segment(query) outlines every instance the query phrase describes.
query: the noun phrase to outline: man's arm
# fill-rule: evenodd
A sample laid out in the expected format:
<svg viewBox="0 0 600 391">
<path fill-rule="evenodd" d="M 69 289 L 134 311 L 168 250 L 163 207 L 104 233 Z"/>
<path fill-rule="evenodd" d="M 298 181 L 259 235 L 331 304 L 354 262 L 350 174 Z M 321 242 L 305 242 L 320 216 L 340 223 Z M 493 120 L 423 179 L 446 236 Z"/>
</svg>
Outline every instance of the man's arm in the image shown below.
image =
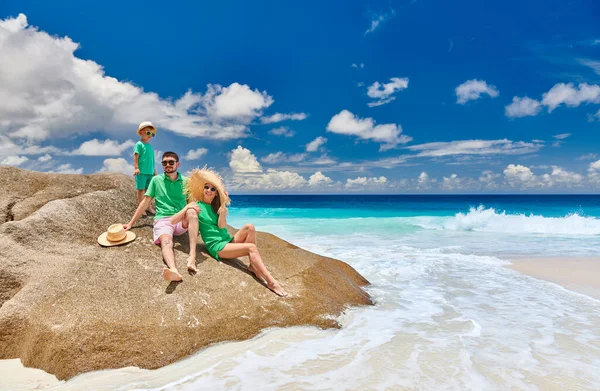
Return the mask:
<svg viewBox="0 0 600 391">
<path fill-rule="evenodd" d="M 125 231 L 129 230 L 137 220 L 142 213 L 147 209 L 149 205 L 151 200 L 151 196 L 145 196 L 141 202 L 140 203 L 136 211 L 128 224 L 123 224 L 123 229 L 124 227 Z"/>
</svg>

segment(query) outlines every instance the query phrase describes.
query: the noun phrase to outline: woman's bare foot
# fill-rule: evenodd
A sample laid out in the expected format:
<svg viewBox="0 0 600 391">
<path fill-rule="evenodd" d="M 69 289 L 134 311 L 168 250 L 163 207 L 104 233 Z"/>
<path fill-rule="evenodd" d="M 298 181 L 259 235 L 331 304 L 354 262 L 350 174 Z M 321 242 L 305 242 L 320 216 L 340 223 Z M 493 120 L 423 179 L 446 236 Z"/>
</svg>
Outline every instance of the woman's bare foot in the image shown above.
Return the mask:
<svg viewBox="0 0 600 391">
<path fill-rule="evenodd" d="M 182 277 L 176 269 L 171 270 L 173 269 L 164 268 L 162 274 L 163 274 L 163 278 L 168 281 L 182 281 Z"/>
<path fill-rule="evenodd" d="M 150 214 L 155 215 L 156 213 L 155 209 L 151 208 L 153 207 L 148 207 L 146 210 L 146 212 Z"/>
<path fill-rule="evenodd" d="M 269 289 L 271 290 L 278 295 L 282 297 L 285 297 L 289 295 L 277 281 L 273 281 L 275 282 L 269 283 L 267 284 Z"/>
<path fill-rule="evenodd" d="M 191 257 L 191 255 L 188 259 L 187 263 L 187 267 L 188 271 L 193 273 L 197 273 L 196 262 L 195 257 Z"/>
</svg>

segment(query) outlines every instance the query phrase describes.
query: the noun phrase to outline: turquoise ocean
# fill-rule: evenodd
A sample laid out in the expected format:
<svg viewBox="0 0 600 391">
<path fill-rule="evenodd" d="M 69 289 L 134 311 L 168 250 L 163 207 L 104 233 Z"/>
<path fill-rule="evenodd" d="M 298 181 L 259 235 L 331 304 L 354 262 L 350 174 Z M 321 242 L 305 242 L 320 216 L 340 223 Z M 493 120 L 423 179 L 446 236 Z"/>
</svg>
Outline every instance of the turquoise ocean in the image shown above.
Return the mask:
<svg viewBox="0 0 600 391">
<path fill-rule="evenodd" d="M 376 305 L 347 309 L 339 319 L 341 329 L 327 330 L 305 327 L 266 330 L 251 341 L 220 344 L 158 371 L 107 370 L 97 375 L 83 375 L 57 388 L 74 389 L 81 386 L 110 389 L 195 390 L 199 389 L 276 390 L 600 390 L 600 301 L 506 268 L 512 257 L 598 257 L 600 246 L 600 195 L 513 195 L 483 196 L 311 195 L 233 196 L 228 222 L 236 228 L 251 221 L 259 231 L 269 232 L 310 251 L 347 262 L 372 283 L 366 288 Z"/>
</svg>

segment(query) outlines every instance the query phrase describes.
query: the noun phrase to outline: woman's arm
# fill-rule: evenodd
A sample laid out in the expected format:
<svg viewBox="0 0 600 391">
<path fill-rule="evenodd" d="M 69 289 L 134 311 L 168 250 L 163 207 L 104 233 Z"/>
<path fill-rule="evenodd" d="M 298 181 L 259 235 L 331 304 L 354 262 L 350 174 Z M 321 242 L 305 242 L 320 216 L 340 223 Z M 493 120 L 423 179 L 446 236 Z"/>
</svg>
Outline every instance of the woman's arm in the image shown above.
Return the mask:
<svg viewBox="0 0 600 391">
<path fill-rule="evenodd" d="M 187 211 L 187 210 L 191 208 L 195 210 L 195 212 L 199 214 L 200 212 L 200 207 L 195 203 L 192 202 L 187 204 L 184 208 L 176 214 L 171 217 L 170 223 L 174 225 L 182 221 Z"/>
<path fill-rule="evenodd" d="M 227 225 L 226 217 L 228 213 L 228 210 L 226 206 L 222 205 L 219 209 L 218 214 L 219 214 L 218 223 L 218 227 L 221 228 L 225 228 Z"/>
</svg>

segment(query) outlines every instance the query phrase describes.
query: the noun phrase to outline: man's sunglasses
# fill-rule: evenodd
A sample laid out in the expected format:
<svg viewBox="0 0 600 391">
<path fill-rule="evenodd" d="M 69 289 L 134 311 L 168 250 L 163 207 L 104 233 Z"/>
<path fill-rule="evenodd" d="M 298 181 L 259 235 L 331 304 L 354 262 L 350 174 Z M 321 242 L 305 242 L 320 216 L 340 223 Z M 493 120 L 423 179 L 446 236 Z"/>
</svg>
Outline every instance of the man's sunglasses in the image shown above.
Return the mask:
<svg viewBox="0 0 600 391">
<path fill-rule="evenodd" d="M 176 164 L 176 161 L 174 160 L 170 160 L 166 161 L 162 161 L 161 163 L 164 167 L 165 166 L 169 165 L 172 166 Z"/>
<path fill-rule="evenodd" d="M 155 133 L 148 131 L 146 131 L 146 135 L 149 136 L 150 136 L 154 137 L 155 135 Z"/>
<path fill-rule="evenodd" d="M 215 192 L 216 190 L 216 188 L 214 187 L 210 187 L 212 186 L 205 185 L 204 188 L 206 190 L 210 190 L 211 192 Z"/>
</svg>

